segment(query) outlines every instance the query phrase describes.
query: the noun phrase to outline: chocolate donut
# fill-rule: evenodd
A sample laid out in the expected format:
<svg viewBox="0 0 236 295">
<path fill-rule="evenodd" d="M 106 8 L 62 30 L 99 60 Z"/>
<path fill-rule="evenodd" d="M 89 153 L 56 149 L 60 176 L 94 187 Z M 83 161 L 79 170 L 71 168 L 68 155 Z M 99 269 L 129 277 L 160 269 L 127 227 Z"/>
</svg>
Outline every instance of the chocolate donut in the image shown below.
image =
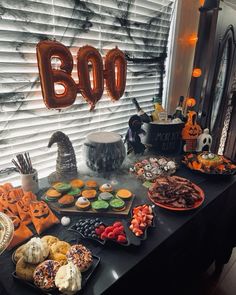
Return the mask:
<svg viewBox="0 0 236 295">
<path fill-rule="evenodd" d="M 73 263 L 78 267 L 81 272 L 84 272 L 89 269 L 93 262 L 93 258 L 91 253 L 90 250 L 81 244 L 77 245 L 73 245 L 67 253 L 66 256 L 69 262 L 71 259 Z"/>
<path fill-rule="evenodd" d="M 60 267 L 60 263 L 59 263 L 56 261 L 50 260 L 46 260 L 37 266 L 35 270 L 33 275 L 34 283 L 36 286 L 42 289 L 47 290 L 55 288 L 55 277 L 57 272 Z"/>
</svg>

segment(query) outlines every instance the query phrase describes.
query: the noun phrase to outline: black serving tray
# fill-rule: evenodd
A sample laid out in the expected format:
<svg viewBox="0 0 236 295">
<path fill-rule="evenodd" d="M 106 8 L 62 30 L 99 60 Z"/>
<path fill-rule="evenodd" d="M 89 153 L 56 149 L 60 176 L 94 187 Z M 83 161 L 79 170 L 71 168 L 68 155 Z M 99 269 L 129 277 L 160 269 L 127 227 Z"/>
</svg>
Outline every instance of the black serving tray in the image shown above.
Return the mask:
<svg viewBox="0 0 236 295">
<path fill-rule="evenodd" d="M 149 228 L 155 228 L 156 226 L 155 222 L 156 214 L 155 209 L 155 205 L 149 204 L 148 204 L 144 203 L 146 204 L 141 204 L 136 206 L 132 208 L 131 213 L 131 218 L 127 224 L 128 224 L 128 228 L 131 234 L 137 238 L 138 239 L 142 241 L 147 239 L 147 232 Z M 129 227 L 131 224 L 131 222 L 133 214 L 133 210 L 137 207 L 141 206 L 144 205 L 148 205 L 152 207 L 152 211 L 153 215 L 152 224 L 145 228 L 143 235 L 139 236 L 139 237 L 135 235 L 131 229 Z"/>
<path fill-rule="evenodd" d="M 122 223 L 124 227 L 124 230 L 126 235 L 127 243 L 119 243 L 113 240 L 105 239 L 107 240 L 102 240 L 98 238 L 93 238 L 84 236 L 83 234 L 75 229 L 75 224 L 74 224 L 67 229 L 81 236 L 82 238 L 91 240 L 99 243 L 102 245 L 108 244 L 109 245 L 119 245 L 125 247 L 132 245 L 140 245 L 140 239 L 137 239 L 137 237 L 135 237 L 128 227 L 128 223 L 126 221 L 122 220 L 120 220 Z M 103 225 L 108 226 L 108 225 L 105 221 Z M 109 224 L 111 223 L 112 225 L 112 222 L 109 222 Z"/>
<path fill-rule="evenodd" d="M 91 267 L 86 271 L 82 273 L 82 281 L 81 290 L 76 293 L 76 295 L 78 294 L 79 295 L 86 285 L 92 275 L 96 269 L 100 262 L 100 257 L 93 255 L 92 254 L 93 259 L 93 263 Z M 16 275 L 16 272 L 13 272 L 12 275 L 14 279 L 27 286 L 42 294 L 51 295 L 59 295 L 63 294 L 57 289 L 53 290 L 43 290 L 39 288 L 32 282 L 27 281 L 20 278 Z"/>
</svg>

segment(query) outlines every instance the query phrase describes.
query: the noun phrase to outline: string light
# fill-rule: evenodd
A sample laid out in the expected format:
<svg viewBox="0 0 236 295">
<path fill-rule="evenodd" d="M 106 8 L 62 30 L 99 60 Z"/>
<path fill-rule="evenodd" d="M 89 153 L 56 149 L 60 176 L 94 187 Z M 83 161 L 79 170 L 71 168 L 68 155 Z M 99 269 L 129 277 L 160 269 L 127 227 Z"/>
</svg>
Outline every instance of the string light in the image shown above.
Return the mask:
<svg viewBox="0 0 236 295">
<path fill-rule="evenodd" d="M 199 68 L 194 68 L 193 71 L 192 76 L 196 78 L 200 77 L 202 74 L 202 70 Z"/>
<path fill-rule="evenodd" d="M 188 44 L 193 45 L 195 45 L 197 43 L 198 39 L 197 35 L 198 34 L 194 33 L 190 35 L 189 34 L 188 40 Z"/>
<path fill-rule="evenodd" d="M 196 100 L 194 98 L 190 97 L 186 98 L 186 106 L 192 108 L 190 107 L 194 107 L 196 104 Z"/>
<path fill-rule="evenodd" d="M 201 6 L 203 6 L 205 2 L 205 0 L 199 0 Z"/>
</svg>

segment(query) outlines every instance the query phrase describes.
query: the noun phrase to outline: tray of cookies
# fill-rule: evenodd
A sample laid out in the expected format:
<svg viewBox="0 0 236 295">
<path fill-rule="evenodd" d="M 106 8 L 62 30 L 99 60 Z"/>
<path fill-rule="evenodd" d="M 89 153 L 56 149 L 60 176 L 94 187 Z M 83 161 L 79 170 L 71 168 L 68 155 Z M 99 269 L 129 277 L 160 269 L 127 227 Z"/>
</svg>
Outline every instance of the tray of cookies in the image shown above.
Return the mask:
<svg viewBox="0 0 236 295">
<path fill-rule="evenodd" d="M 79 294 L 80 292 L 85 286 L 97 267 L 100 261 L 100 258 L 92 254 L 88 248 L 81 244 L 70 245 L 70 244 L 64 241 L 60 241 L 57 237 L 51 236 L 45 236 L 41 238 L 37 237 L 32 238 L 30 241 L 16 249 L 12 256 L 13 263 L 16 263 L 16 268 L 12 275 L 14 279 L 44 294 L 53 294 L 57 295 L 62 294 Z"/>
<path fill-rule="evenodd" d="M 66 214 L 80 213 L 80 215 L 101 215 L 110 217 L 123 216 L 127 216 L 129 213 L 135 196 L 128 188 L 122 188 L 114 190 L 111 184 L 109 183 L 98 184 L 96 181 L 91 179 L 84 182 L 82 179 L 75 179 L 67 183 L 61 182 L 53 184 L 51 188 L 48 189 L 42 197 L 43 200 L 47 202 L 52 209 L 60 213 Z"/>
</svg>

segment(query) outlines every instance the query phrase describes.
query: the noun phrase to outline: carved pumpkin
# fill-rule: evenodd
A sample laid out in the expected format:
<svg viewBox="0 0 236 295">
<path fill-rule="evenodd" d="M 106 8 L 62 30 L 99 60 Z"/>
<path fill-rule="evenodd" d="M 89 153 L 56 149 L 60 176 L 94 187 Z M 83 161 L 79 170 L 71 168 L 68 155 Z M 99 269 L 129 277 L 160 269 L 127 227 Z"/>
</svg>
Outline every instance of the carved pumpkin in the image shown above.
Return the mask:
<svg viewBox="0 0 236 295">
<path fill-rule="evenodd" d="M 188 119 L 182 131 L 182 135 L 183 141 L 184 139 L 186 143 L 184 147 L 184 151 L 186 152 L 195 151 L 196 149 L 197 144 L 197 140 L 198 136 L 202 133 L 202 130 L 200 126 L 196 123 L 197 117 L 197 113 L 193 111 L 189 111 L 188 115 Z"/>
<path fill-rule="evenodd" d="M 60 222 L 59 221 L 58 218 L 54 215 L 48 206 L 44 201 L 40 201 L 36 202 L 32 202 L 30 205 L 30 213 L 32 221 L 36 230 L 38 234 L 42 233 L 43 231 L 55 224 Z"/>
</svg>

